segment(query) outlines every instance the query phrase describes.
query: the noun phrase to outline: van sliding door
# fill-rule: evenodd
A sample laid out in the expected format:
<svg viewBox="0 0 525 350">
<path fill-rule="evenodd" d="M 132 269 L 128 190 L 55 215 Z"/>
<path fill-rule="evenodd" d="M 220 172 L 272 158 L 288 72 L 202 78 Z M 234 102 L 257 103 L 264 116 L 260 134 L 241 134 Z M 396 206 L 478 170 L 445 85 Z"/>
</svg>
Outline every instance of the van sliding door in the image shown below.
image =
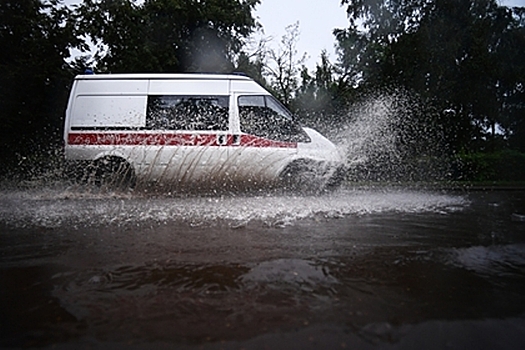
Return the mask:
<svg viewBox="0 0 525 350">
<path fill-rule="evenodd" d="M 192 182 L 214 181 L 213 176 L 227 159 L 228 155 L 226 150 L 224 137 L 229 129 L 229 96 L 219 95 L 169 95 L 149 95 L 147 109 L 146 128 L 154 139 L 148 147 L 146 165 L 143 170 L 151 173 L 151 177 L 165 181 Z"/>
</svg>

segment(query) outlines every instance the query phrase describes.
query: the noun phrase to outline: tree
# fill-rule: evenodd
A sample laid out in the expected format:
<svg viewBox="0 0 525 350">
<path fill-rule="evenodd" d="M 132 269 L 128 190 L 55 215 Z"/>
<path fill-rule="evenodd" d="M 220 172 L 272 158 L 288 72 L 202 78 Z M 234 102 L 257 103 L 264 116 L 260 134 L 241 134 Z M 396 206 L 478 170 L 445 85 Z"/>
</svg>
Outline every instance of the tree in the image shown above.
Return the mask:
<svg viewBox="0 0 525 350">
<path fill-rule="evenodd" d="M 75 32 L 78 37 L 90 38 L 95 47 L 94 60 L 98 71 L 107 72 L 123 72 L 145 66 L 146 70 L 151 69 L 158 64 L 158 59 L 164 59 L 164 64 L 168 67 L 174 63 L 166 57 L 155 57 L 151 54 L 151 50 L 144 46 L 148 45 L 145 36 L 145 24 L 138 7 L 132 0 L 84 0 L 81 5 L 77 7 L 74 14 L 76 26 Z M 169 52 L 169 46 L 165 49 Z"/>
<path fill-rule="evenodd" d="M 1 156 L 5 163 L 18 152 L 26 154 L 34 152 L 36 148 L 48 146 L 54 141 L 60 138 L 59 131 L 61 127 L 71 75 L 66 60 L 69 56 L 69 48 L 80 44 L 79 40 L 74 36 L 71 24 L 68 20 L 70 13 L 67 7 L 59 0 L 40 1 L 36 0 L 5 0 L 0 3 L 0 46 L 5 49 L 0 52 L 0 94 Z"/>
<path fill-rule="evenodd" d="M 498 6 L 495 0 L 371 0 L 367 1 L 346 1 L 351 24 L 349 29 L 335 33 L 339 48 L 339 68 L 349 76 L 354 84 L 372 89 L 384 86 L 402 86 L 419 94 L 431 104 L 443 112 L 437 123 L 446 130 L 449 144 L 453 150 L 479 150 L 494 147 L 498 129 L 505 128 L 510 96 L 521 96 L 512 92 L 523 85 L 523 76 L 515 75 L 511 78 L 506 72 L 510 65 L 515 72 L 522 71 L 524 63 L 515 60 L 521 46 L 512 47 L 508 45 L 508 40 L 519 43 L 518 27 L 523 29 L 510 9 Z M 362 21 L 365 31 L 358 29 L 358 21 Z M 514 108 L 520 104 L 513 103 Z"/>
<path fill-rule="evenodd" d="M 77 10 L 77 35 L 93 38 L 97 46 L 97 70 L 109 72 L 231 72 L 234 66 L 234 56 L 240 52 L 244 40 L 257 25 L 251 13 L 260 0 L 212 0 L 206 1 L 184 0 L 148 0 L 141 2 L 130 0 L 85 0 Z"/>
<path fill-rule="evenodd" d="M 257 40 L 249 37 L 242 49 L 236 57 L 235 72 L 243 73 L 252 78 L 262 86 L 268 89 L 271 89 L 265 77 L 265 64 L 267 48 L 267 44 L 272 39 L 268 38 L 264 38 Z"/>
<path fill-rule="evenodd" d="M 509 145 L 512 149 L 525 152 L 525 64 L 523 58 L 525 55 L 525 8 L 515 8 L 509 10 L 513 19 L 504 30 L 499 42 L 498 49 L 496 53 L 496 60 L 501 63 L 498 78 L 497 91 L 502 108 L 501 113 L 501 117 L 499 121 L 509 141 Z"/>
<path fill-rule="evenodd" d="M 297 55 L 298 54 L 296 46 L 299 39 L 299 22 L 286 27 L 286 32 L 282 37 L 278 49 L 268 49 L 268 61 L 265 66 L 267 74 L 270 80 L 271 87 L 277 96 L 285 105 L 289 107 L 294 97 L 294 93 L 298 87 L 298 75 L 301 67 L 304 63 L 306 59 L 306 53 L 298 58 Z"/>
<path fill-rule="evenodd" d="M 301 73 L 301 82 L 295 94 L 295 97 L 292 103 L 292 109 L 300 116 L 301 120 L 314 125 L 320 129 L 325 129 L 330 126 L 344 122 L 345 116 L 344 110 L 350 98 L 349 92 L 351 89 L 347 83 L 343 78 L 338 78 L 336 74 L 336 68 L 330 61 L 326 51 L 321 51 L 320 62 L 316 64 L 314 74 L 310 75 L 307 68 L 303 66 Z"/>
</svg>

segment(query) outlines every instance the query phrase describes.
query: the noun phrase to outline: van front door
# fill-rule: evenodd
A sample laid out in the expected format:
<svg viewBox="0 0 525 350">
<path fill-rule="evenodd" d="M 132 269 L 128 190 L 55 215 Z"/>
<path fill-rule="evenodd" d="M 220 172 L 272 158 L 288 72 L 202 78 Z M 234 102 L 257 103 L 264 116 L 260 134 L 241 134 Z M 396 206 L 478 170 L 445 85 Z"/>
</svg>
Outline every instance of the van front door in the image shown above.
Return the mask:
<svg viewBox="0 0 525 350">
<path fill-rule="evenodd" d="M 263 182 L 274 181 L 282 169 L 297 155 L 297 143 L 307 141 L 308 137 L 302 129 L 293 119 L 289 111 L 270 95 L 236 94 L 234 96 L 238 113 L 238 125 L 233 129 L 238 129 L 238 144 L 230 150 L 230 162 L 235 165 L 235 174 L 249 182 Z M 236 132 L 232 137 L 236 138 Z"/>
</svg>

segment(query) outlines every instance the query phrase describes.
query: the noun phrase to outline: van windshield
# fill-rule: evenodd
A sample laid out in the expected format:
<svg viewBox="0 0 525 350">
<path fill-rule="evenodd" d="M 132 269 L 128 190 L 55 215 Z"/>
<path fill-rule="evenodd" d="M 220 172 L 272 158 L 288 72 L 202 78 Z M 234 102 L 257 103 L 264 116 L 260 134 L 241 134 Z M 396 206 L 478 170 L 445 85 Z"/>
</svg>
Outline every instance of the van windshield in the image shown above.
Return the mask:
<svg viewBox="0 0 525 350">
<path fill-rule="evenodd" d="M 239 113 L 241 130 L 242 132 L 273 140 L 289 142 L 310 142 L 309 137 L 299 124 L 293 120 L 291 113 L 280 103 L 274 97 L 265 95 L 245 95 L 238 98 Z"/>
</svg>

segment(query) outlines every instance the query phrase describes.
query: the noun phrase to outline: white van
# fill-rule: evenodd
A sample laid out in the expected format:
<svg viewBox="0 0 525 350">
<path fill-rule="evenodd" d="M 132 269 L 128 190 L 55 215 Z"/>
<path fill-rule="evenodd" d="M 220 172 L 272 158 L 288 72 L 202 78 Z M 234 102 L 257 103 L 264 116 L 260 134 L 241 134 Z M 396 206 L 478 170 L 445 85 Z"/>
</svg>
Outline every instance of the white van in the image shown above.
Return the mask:
<svg viewBox="0 0 525 350">
<path fill-rule="evenodd" d="M 331 184 L 342 163 L 341 157 L 333 144 L 319 133 L 309 128 L 302 128 L 293 118 L 289 111 L 268 92 L 248 77 L 238 75 L 191 74 L 112 74 L 108 75 L 80 75 L 75 78 L 70 95 L 66 113 L 64 137 L 66 160 L 84 161 L 89 177 L 98 182 L 113 182 L 130 181 L 184 186 L 207 185 L 213 188 L 234 185 L 253 187 L 283 182 L 290 184 L 313 180 L 322 185 Z"/>
</svg>

